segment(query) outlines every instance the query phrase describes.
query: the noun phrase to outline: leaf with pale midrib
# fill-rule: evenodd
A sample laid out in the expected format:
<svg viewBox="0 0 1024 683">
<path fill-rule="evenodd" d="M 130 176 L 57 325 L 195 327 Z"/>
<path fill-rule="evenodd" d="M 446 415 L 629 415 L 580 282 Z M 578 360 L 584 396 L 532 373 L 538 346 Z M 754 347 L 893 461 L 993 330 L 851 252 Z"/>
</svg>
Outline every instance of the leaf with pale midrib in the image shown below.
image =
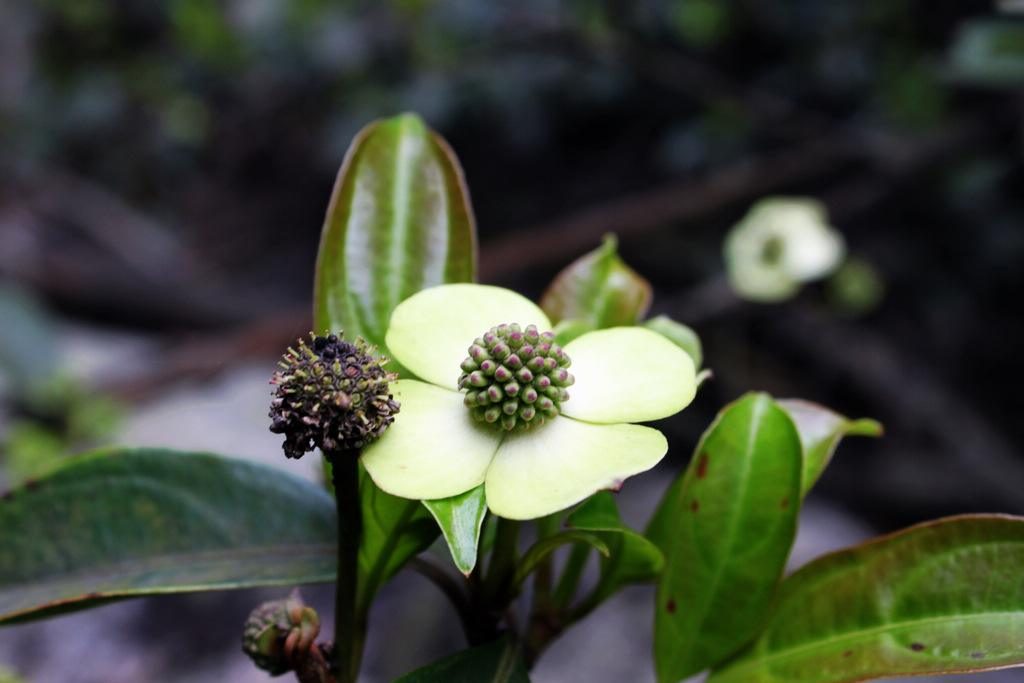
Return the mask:
<svg viewBox="0 0 1024 683">
<path fill-rule="evenodd" d="M 665 568 L 659 581 L 655 618 L 655 660 L 659 681 L 676 681 L 718 664 L 753 639 L 773 596 L 794 539 L 800 496 L 802 450 L 796 429 L 786 414 L 766 394 L 749 394 L 724 409 L 700 441 L 685 475 L 668 490 L 646 533 L 665 553 Z"/>
<path fill-rule="evenodd" d="M 214 455 L 154 449 L 110 449 L 77 457 L 48 476 L 7 494 L 0 504 L 0 622 L 91 606 L 114 598 L 169 593 L 333 581 L 335 571 L 336 524 L 333 499 L 322 488 L 278 469 Z"/>
<path fill-rule="evenodd" d="M 965 672 L 1024 665 L 1024 518 L 996 515 L 969 515 L 930 522 L 817 559 L 785 580 L 762 633 L 747 651 L 712 675 L 708 683 L 850 683 L 882 677 Z"/>
<path fill-rule="evenodd" d="M 413 113 L 372 122 L 355 137 L 340 168 L 325 217 L 318 255 L 314 288 L 314 326 L 318 332 L 342 332 L 350 339 L 360 336 L 375 344 L 383 355 L 389 355 L 384 340 L 391 313 L 400 302 L 421 289 L 446 283 L 474 281 L 477 257 L 475 221 L 461 166 L 448 144 Z M 365 473 L 359 480 L 364 526 L 360 555 L 359 602 L 365 612 L 378 588 L 408 560 L 428 546 L 438 536 L 438 528 L 420 502 L 395 497 L 379 489 Z M 393 360 L 388 366 L 406 377 L 409 373 Z"/>
</svg>

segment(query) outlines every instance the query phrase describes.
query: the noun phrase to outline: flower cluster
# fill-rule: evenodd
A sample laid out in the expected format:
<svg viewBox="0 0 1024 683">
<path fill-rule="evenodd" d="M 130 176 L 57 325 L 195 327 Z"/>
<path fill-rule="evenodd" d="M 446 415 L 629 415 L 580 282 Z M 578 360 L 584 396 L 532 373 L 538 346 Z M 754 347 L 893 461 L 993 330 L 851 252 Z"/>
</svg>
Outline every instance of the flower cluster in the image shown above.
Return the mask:
<svg viewBox="0 0 1024 683">
<path fill-rule="evenodd" d="M 752 301 L 775 302 L 784 300 L 796 294 L 803 283 L 826 276 L 837 268 L 846 254 L 842 235 L 829 225 L 826 209 L 820 202 L 811 199 L 789 198 L 770 198 L 758 202 L 730 232 L 724 244 L 726 265 L 730 284 L 739 296 Z"/>
<path fill-rule="evenodd" d="M 621 327 L 588 332 L 559 348 L 552 337 L 538 331 L 552 329 L 546 314 L 533 303 L 508 289 L 459 283 L 422 290 L 400 304 L 393 312 L 385 341 L 394 358 L 419 379 L 400 379 L 392 385 L 402 404 L 402 414 L 381 438 L 364 450 L 363 465 L 378 487 L 394 495 L 421 500 L 449 498 L 484 484 L 487 506 L 496 515 L 513 519 L 537 518 L 568 507 L 600 490 L 619 487 L 626 478 L 655 466 L 667 452 L 667 441 L 658 430 L 629 423 L 661 419 L 682 410 L 693 399 L 696 389 L 695 370 L 691 357 L 659 333 L 640 327 Z M 538 395 L 532 405 L 524 399 L 531 387 Z M 533 420 L 526 420 L 523 409 L 534 405 Z M 530 369 L 529 384 L 516 372 Z M 562 394 L 572 384 L 572 397 Z M 537 421 L 543 409 L 544 422 Z"/>
<path fill-rule="evenodd" d="M 539 332 L 535 325 L 527 325 L 525 329 L 513 323 L 498 325 L 475 339 L 461 365 L 458 387 L 466 392 L 464 402 L 478 422 L 498 424 L 507 431 L 537 427 L 559 415 L 559 406 L 570 398 L 567 389 L 575 379 L 567 370 L 572 360 L 557 343 L 553 331 Z"/>
</svg>

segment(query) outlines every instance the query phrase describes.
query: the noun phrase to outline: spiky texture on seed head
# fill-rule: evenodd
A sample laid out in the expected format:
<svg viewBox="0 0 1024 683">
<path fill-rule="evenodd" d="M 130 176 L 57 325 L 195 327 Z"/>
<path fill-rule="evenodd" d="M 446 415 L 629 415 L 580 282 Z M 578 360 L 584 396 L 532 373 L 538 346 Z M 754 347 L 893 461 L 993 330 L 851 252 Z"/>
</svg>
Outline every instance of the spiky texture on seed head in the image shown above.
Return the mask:
<svg viewBox="0 0 1024 683">
<path fill-rule="evenodd" d="M 358 337 L 353 344 L 342 339 L 338 335 L 316 336 L 311 333 L 309 343 L 302 339 L 285 353 L 271 381 L 276 387 L 270 410 L 272 432 L 285 435 L 284 452 L 288 458 L 298 458 L 317 447 L 329 456 L 342 452 L 356 452 L 380 436 L 393 421 L 400 405 L 390 392 L 389 385 L 398 376 L 384 369 L 385 360 L 375 356 L 373 348 Z"/>
</svg>

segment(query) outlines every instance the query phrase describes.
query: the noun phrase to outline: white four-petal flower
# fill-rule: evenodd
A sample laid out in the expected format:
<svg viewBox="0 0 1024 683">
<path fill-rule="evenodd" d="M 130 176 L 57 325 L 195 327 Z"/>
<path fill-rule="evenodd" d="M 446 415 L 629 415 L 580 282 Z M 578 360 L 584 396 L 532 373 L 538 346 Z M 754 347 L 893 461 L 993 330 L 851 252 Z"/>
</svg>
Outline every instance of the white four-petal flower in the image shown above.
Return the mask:
<svg viewBox="0 0 1024 683">
<path fill-rule="evenodd" d="M 652 468 L 667 453 L 667 441 L 658 430 L 628 423 L 661 419 L 681 410 L 692 401 L 696 389 L 694 365 L 688 355 L 661 335 L 640 327 L 620 327 L 586 333 L 565 346 L 575 380 L 557 418 L 529 430 L 506 432 L 474 421 L 457 386 L 461 363 L 474 339 L 500 323 L 534 324 L 541 330 L 552 329 L 546 314 L 531 301 L 509 290 L 490 286 L 457 283 L 423 290 L 401 303 L 393 312 L 385 341 L 396 361 L 423 380 L 402 379 L 392 386 L 402 408 L 395 422 L 381 438 L 366 449 L 362 460 L 373 481 L 386 492 L 410 499 L 440 499 L 460 494 L 484 483 L 487 503 L 493 514 L 512 519 L 532 519 L 564 509 L 603 489 L 616 488 L 625 478 Z"/>
<path fill-rule="evenodd" d="M 846 254 L 842 235 L 829 224 L 825 205 L 813 199 L 776 197 L 762 200 L 754 205 L 743 219 L 732 228 L 725 241 L 724 248 L 728 277 L 735 292 L 744 299 L 762 302 L 778 302 L 794 296 L 802 284 L 828 275 L 838 267 Z"/>
</svg>

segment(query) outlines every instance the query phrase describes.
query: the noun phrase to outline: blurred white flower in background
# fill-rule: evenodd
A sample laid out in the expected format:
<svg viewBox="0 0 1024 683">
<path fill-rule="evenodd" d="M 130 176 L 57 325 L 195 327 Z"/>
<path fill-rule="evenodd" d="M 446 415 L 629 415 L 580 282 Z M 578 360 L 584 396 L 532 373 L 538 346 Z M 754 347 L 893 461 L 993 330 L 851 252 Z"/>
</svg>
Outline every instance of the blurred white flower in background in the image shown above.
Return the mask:
<svg viewBox="0 0 1024 683">
<path fill-rule="evenodd" d="M 826 209 L 819 201 L 806 198 L 769 198 L 756 203 L 742 220 L 734 226 L 726 238 L 724 246 L 726 266 L 730 284 L 739 297 L 758 302 L 779 302 L 794 296 L 804 282 L 819 279 L 833 272 L 841 263 L 845 255 L 845 245 L 841 234 L 829 224 Z"/>
</svg>

